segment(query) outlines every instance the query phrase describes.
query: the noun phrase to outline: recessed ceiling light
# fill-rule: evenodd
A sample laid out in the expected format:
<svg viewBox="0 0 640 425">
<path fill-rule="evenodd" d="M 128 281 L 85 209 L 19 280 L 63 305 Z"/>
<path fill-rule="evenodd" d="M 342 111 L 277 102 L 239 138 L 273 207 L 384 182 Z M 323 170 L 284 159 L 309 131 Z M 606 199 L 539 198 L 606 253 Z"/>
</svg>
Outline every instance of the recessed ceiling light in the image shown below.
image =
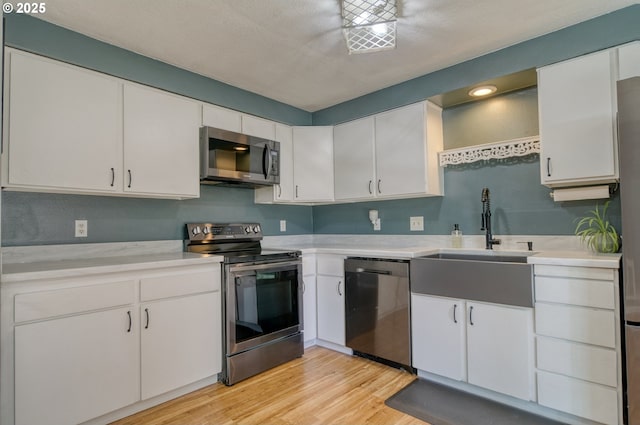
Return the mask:
<svg viewBox="0 0 640 425">
<path fill-rule="evenodd" d="M 478 97 L 487 96 L 487 95 L 495 93 L 497 91 L 497 87 L 493 85 L 484 85 L 486 86 L 482 86 L 476 87 L 470 90 L 469 93 L 470 96 Z"/>
</svg>

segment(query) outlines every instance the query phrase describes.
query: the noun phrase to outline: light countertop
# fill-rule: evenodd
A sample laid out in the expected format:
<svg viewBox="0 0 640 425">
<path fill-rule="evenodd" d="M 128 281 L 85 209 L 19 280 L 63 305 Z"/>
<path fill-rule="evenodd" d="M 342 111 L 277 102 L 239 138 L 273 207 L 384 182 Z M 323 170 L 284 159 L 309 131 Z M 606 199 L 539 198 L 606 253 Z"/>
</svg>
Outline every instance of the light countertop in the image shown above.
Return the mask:
<svg viewBox="0 0 640 425">
<path fill-rule="evenodd" d="M 2 284 L 7 283 L 41 279 L 48 279 L 84 276 L 90 274 L 97 274 L 117 272 L 123 272 L 177 266 L 219 263 L 224 259 L 220 256 L 213 256 L 182 252 L 171 252 L 142 255 L 112 256 L 60 260 L 17 263 L 4 263 L 2 267 Z"/>
</svg>

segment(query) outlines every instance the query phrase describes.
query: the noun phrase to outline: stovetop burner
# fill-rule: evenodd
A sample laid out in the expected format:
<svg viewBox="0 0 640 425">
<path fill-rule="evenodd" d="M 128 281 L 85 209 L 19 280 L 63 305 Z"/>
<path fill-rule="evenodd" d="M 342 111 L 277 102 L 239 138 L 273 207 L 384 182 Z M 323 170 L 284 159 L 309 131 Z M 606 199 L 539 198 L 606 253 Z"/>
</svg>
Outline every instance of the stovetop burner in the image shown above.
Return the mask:
<svg viewBox="0 0 640 425">
<path fill-rule="evenodd" d="M 300 251 L 266 249 L 262 249 L 260 241 L 263 237 L 261 224 L 256 223 L 190 223 L 186 225 L 188 239 L 185 240 L 185 251 L 203 254 L 221 255 L 225 258 L 224 262 L 229 264 L 233 263 L 264 262 L 280 261 L 299 257 Z"/>
</svg>

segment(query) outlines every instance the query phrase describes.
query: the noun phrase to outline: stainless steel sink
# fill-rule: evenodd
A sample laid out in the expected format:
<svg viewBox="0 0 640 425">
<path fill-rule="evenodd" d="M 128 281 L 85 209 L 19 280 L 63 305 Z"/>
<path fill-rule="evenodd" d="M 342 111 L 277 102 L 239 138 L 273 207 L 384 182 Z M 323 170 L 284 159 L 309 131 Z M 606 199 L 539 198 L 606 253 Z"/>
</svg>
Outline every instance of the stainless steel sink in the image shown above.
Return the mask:
<svg viewBox="0 0 640 425">
<path fill-rule="evenodd" d="M 487 255 L 477 254 L 451 253 L 439 253 L 412 259 L 410 263 L 410 279 L 411 291 L 416 293 L 472 300 L 527 307 L 533 307 L 533 266 L 526 263 L 528 255 L 498 254 L 492 253 Z"/>
</svg>

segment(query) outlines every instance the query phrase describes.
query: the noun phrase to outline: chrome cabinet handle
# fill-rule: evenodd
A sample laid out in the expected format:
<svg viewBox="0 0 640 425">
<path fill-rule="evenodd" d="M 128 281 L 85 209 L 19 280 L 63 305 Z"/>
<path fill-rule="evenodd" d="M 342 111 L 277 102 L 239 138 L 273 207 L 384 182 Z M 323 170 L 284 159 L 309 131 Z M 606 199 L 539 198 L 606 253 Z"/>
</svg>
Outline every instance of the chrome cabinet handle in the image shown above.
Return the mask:
<svg viewBox="0 0 640 425">
<path fill-rule="evenodd" d="M 298 185 L 296 185 L 295 188 L 295 197 L 298 198 Z"/>
<path fill-rule="evenodd" d="M 115 178 L 115 171 L 113 167 L 111 169 L 110 167 L 111 173 L 111 182 L 110 186 L 112 187 L 114 186 Z"/>
<path fill-rule="evenodd" d="M 132 182 L 132 174 L 130 168 L 128 171 L 129 182 L 128 183 L 128 188 L 131 188 Z"/>
<path fill-rule="evenodd" d="M 338 281 L 337 287 L 337 291 L 340 297 L 341 296 L 343 295 L 341 291 L 340 290 L 340 286 L 342 282 L 340 281 Z"/>
<path fill-rule="evenodd" d="M 280 198 L 282 194 L 282 189 L 280 184 L 277 185 L 278 189 L 278 196 L 276 197 Z"/>
<path fill-rule="evenodd" d="M 380 193 L 382 193 L 381 188 L 381 179 L 379 179 L 377 183 L 377 189 L 378 193 L 382 194 Z"/>
<path fill-rule="evenodd" d="M 128 319 L 129 323 L 128 326 L 127 333 L 131 332 L 132 326 L 132 320 L 131 311 L 127 311 Z"/>
<path fill-rule="evenodd" d="M 549 156 L 547 159 L 547 176 L 550 177 L 551 177 L 551 171 L 550 169 L 551 159 Z"/>
<path fill-rule="evenodd" d="M 474 325 L 472 318 L 473 306 L 470 306 L 469 311 L 469 319 L 470 325 Z"/>
<path fill-rule="evenodd" d="M 149 328 L 149 324 L 150 320 L 149 312 L 148 308 L 145 308 L 146 318 L 145 330 Z"/>
<path fill-rule="evenodd" d="M 369 181 L 368 189 L 370 194 L 373 194 L 372 188 L 372 184 L 373 182 L 374 181 L 370 180 Z"/>
<path fill-rule="evenodd" d="M 457 304 L 454 304 L 453 313 L 453 319 L 454 323 L 458 324 L 457 320 L 456 315 Z"/>
</svg>

